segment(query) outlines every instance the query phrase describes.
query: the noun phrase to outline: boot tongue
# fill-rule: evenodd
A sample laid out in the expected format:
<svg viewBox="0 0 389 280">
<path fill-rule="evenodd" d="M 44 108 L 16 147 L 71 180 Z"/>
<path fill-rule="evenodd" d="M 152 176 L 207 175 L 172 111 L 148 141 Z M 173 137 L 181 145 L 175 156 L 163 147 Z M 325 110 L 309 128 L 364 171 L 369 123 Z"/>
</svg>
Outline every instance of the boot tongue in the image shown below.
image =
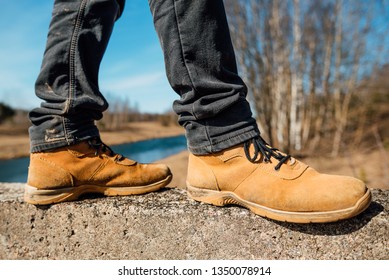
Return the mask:
<svg viewBox="0 0 389 280">
<path fill-rule="evenodd" d="M 123 156 L 121 156 L 121 158 L 117 160 L 115 160 L 116 164 L 129 166 L 137 164 L 137 162 L 128 158 L 127 158 Z M 120 155 L 116 155 L 119 156 L 120 158 Z"/>
<path fill-rule="evenodd" d="M 96 150 L 91 147 L 88 143 L 87 141 L 83 141 L 74 145 L 69 146 L 67 149 L 69 152 L 78 157 L 81 157 L 94 154 L 96 153 Z"/>
<path fill-rule="evenodd" d="M 133 160 L 127 158 L 121 155 L 114 152 L 110 147 L 105 144 L 98 138 L 87 142 L 89 146 L 91 149 L 95 149 L 95 155 L 104 154 L 104 155 L 109 157 L 117 164 L 129 166 L 130 165 L 135 165 L 137 162 Z"/>
<path fill-rule="evenodd" d="M 99 139 L 93 139 L 84 141 L 74 145 L 70 146 L 67 148 L 70 153 L 79 158 L 84 157 L 92 157 L 96 156 L 103 155 L 110 158 L 116 163 L 122 165 L 126 165 L 128 166 L 137 164 L 137 162 L 114 152 L 111 148 L 106 145 Z"/>
</svg>

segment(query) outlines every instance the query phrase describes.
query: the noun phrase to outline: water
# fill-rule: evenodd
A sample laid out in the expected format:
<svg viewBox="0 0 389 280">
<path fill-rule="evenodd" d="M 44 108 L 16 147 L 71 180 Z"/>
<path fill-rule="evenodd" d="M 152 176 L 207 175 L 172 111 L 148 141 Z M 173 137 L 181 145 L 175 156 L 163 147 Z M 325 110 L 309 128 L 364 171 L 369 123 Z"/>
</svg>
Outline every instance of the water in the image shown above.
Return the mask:
<svg viewBox="0 0 389 280">
<path fill-rule="evenodd" d="M 143 141 L 132 143 L 110 146 L 117 153 L 142 163 L 153 162 L 178 153 L 186 149 L 186 140 L 184 136 L 175 136 L 177 137 L 162 138 Z M 26 182 L 29 163 L 29 157 L 9 160 L 0 160 L 0 182 Z"/>
</svg>

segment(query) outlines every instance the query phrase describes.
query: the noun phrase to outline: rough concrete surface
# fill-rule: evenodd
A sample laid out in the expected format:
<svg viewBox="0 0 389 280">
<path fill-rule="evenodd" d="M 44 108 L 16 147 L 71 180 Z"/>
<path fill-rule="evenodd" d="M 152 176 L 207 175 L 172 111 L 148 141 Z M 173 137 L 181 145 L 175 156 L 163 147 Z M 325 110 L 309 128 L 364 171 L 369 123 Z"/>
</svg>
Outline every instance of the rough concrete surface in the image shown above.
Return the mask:
<svg viewBox="0 0 389 280">
<path fill-rule="evenodd" d="M 373 190 L 373 203 L 364 213 L 352 219 L 335 223 L 302 225 L 271 221 L 253 214 L 244 208 L 236 207 L 216 207 L 196 202 L 188 199 L 184 190 L 176 189 L 168 189 L 155 193 L 139 196 L 101 198 L 103 197 L 87 197 L 80 201 L 59 204 L 48 207 L 38 207 L 24 203 L 22 199 L 23 184 L 0 184 L 0 259 L 385 259 L 389 259 L 389 214 L 389 191 Z"/>
</svg>

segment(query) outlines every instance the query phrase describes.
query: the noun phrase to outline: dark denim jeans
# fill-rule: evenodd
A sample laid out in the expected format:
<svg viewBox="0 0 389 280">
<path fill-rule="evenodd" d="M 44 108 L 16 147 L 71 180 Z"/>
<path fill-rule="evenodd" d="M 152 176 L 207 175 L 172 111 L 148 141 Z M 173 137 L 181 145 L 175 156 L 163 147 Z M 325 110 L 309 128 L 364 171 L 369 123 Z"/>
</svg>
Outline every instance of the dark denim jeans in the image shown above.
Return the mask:
<svg viewBox="0 0 389 280">
<path fill-rule="evenodd" d="M 185 127 L 189 150 L 195 154 L 206 154 L 219 151 L 246 141 L 260 135 L 246 98 L 247 90 L 243 80 L 238 76 L 234 52 L 230 38 L 226 16 L 222 0 L 149 0 L 150 7 L 164 54 L 167 77 L 172 87 L 181 97 L 173 103 L 173 108 L 179 117 L 179 123 Z M 102 112 L 107 109 L 108 104 L 99 90 L 98 81 L 98 70 L 115 22 L 122 13 L 125 0 L 56 0 L 54 6 L 42 67 L 35 86 L 37 96 L 44 100 L 39 108 L 34 109 L 29 113 L 32 124 L 30 129 L 31 153 L 73 144 L 100 135 L 94 121 L 102 118 Z"/>
</svg>

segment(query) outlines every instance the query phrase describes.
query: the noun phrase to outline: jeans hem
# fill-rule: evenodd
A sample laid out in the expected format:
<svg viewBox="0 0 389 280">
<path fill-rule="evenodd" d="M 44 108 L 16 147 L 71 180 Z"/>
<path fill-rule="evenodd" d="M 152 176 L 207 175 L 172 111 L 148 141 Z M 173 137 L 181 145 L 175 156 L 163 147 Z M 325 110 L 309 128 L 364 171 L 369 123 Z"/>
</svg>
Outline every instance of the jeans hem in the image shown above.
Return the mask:
<svg viewBox="0 0 389 280">
<path fill-rule="evenodd" d="M 30 145 L 31 146 L 30 151 L 32 153 L 47 151 L 54 149 L 59 148 L 66 146 L 73 145 L 86 140 L 97 137 L 100 137 L 99 130 L 98 132 L 97 128 L 77 135 L 71 135 L 67 137 L 63 137 L 49 142 L 43 142 L 35 143 L 31 142 Z"/>
<path fill-rule="evenodd" d="M 260 135 L 260 133 L 256 127 L 253 128 L 236 131 L 232 133 L 218 137 L 210 141 L 211 144 L 198 147 L 191 146 L 188 142 L 188 148 L 191 153 L 195 155 L 204 155 L 209 154 L 216 153 L 231 147 L 238 145 L 247 141 Z"/>
</svg>

